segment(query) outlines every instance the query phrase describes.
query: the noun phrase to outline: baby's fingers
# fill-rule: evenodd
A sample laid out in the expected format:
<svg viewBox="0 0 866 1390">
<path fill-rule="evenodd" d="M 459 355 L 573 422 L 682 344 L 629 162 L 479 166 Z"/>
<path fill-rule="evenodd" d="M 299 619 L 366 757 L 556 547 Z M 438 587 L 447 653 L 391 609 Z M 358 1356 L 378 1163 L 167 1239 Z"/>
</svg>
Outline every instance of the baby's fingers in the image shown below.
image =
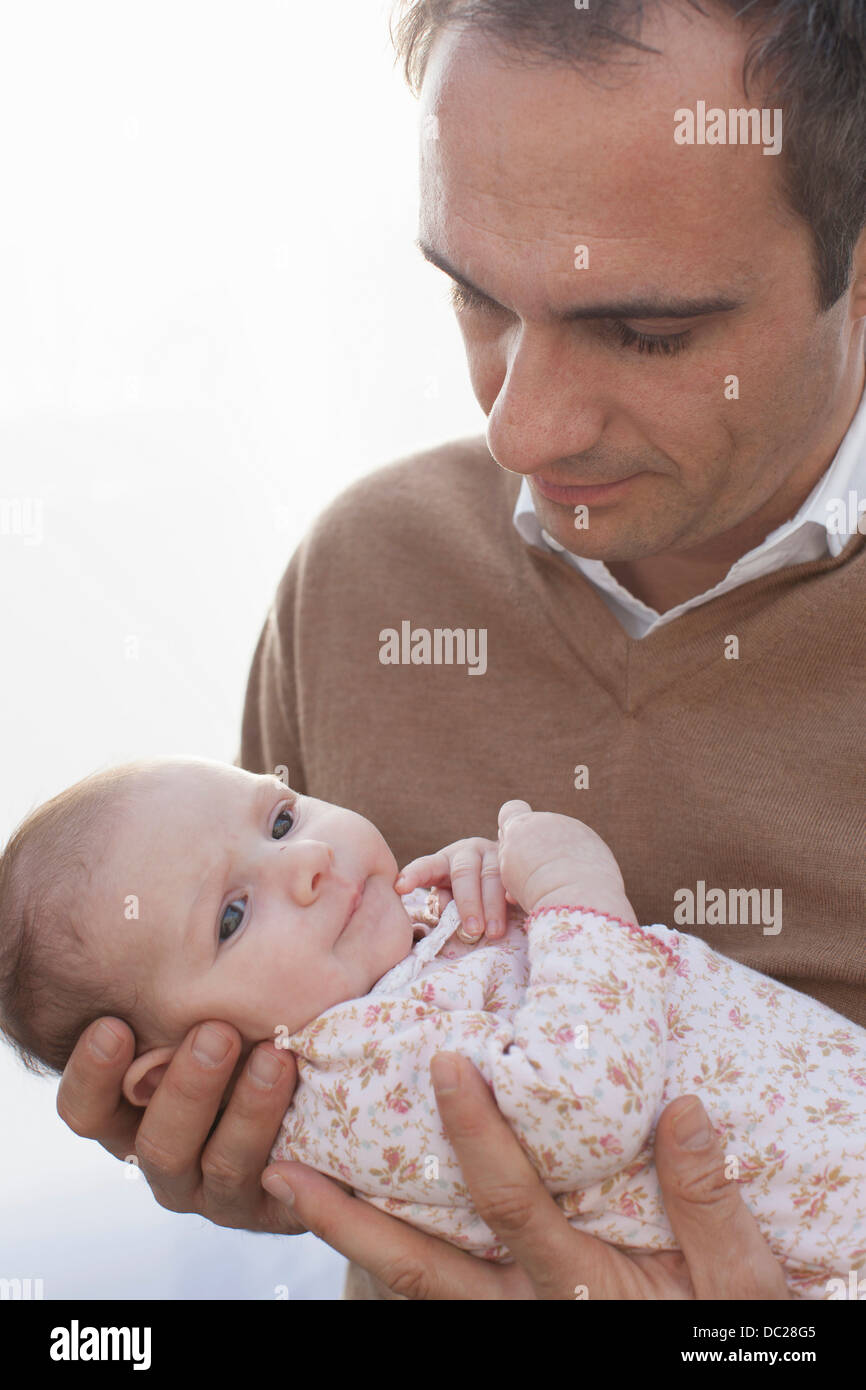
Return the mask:
<svg viewBox="0 0 866 1390">
<path fill-rule="evenodd" d="M 492 841 L 483 846 L 462 848 L 452 856 L 451 871 L 452 891 L 461 923 L 459 934 L 464 941 L 476 942 L 486 932 L 493 939 L 504 935 L 506 906 L 504 889 L 499 872 L 497 847 Z"/>
<path fill-rule="evenodd" d="M 485 853 L 481 876 L 484 921 L 486 925 L 486 934 L 489 939 L 500 939 L 505 935 L 506 927 L 507 897 L 499 869 L 497 848 L 493 846 Z"/>
<path fill-rule="evenodd" d="M 450 883 L 451 867 L 448 854 L 443 850 L 433 855 L 419 857 L 409 862 L 401 871 L 394 884 L 395 890 L 404 895 L 419 887 L 439 886 Z"/>
<path fill-rule="evenodd" d="M 503 830 L 507 827 L 509 821 L 517 817 L 531 814 L 531 807 L 524 801 L 512 800 L 502 804 L 498 816 L 499 835 L 501 839 Z"/>
</svg>

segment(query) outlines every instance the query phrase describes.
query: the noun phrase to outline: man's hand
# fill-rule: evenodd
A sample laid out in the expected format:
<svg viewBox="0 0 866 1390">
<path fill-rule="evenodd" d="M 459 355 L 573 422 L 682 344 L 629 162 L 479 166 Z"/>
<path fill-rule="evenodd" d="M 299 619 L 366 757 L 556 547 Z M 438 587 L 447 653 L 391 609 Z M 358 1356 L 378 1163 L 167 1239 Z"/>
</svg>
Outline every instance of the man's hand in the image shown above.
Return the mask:
<svg viewBox="0 0 866 1390">
<path fill-rule="evenodd" d="M 159 1204 L 174 1212 L 197 1213 L 218 1225 L 264 1232 L 296 1234 L 300 1229 L 287 1208 L 262 1191 L 260 1178 L 298 1079 L 293 1055 L 268 1043 L 258 1045 L 247 1058 L 217 1125 L 213 1126 L 242 1049 L 240 1035 L 226 1023 L 197 1024 L 177 1051 L 145 1112 L 132 1106 L 122 1096 L 121 1081 L 134 1056 L 134 1035 L 126 1024 L 113 1018 L 98 1020 L 83 1033 L 64 1071 L 57 1097 L 58 1114 L 77 1134 L 96 1140 L 119 1159 L 136 1159 Z"/>
<path fill-rule="evenodd" d="M 293 1214 L 310 1230 L 375 1276 L 394 1296 L 428 1300 L 556 1299 L 627 1300 L 741 1299 L 780 1300 L 790 1298 L 784 1276 L 735 1185 L 724 1178 L 724 1157 L 697 1098 L 680 1098 L 666 1108 L 657 1127 L 655 1159 L 666 1208 L 681 1251 L 632 1256 L 572 1228 L 540 1180 L 498 1108 L 481 1074 L 457 1053 L 436 1055 L 432 1069 L 440 1114 L 456 1152 L 476 1209 L 515 1257 L 512 1266 L 496 1266 L 419 1231 L 342 1191 L 322 1175 L 299 1163 L 281 1161 L 262 1175 L 269 1191 L 286 1201 L 286 1181 L 294 1192 Z M 455 1065 L 456 1085 L 446 1075 L 448 1061 Z"/>
</svg>

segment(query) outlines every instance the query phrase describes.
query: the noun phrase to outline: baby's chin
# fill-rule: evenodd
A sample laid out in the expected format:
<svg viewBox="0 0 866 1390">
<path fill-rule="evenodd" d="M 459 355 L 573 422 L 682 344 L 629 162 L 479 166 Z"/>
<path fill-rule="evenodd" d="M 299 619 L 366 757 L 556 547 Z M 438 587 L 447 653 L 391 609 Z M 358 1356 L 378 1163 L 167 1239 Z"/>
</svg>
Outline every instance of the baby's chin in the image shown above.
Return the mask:
<svg viewBox="0 0 866 1390">
<path fill-rule="evenodd" d="M 378 981 L 410 954 L 416 941 L 424 932 L 416 937 L 417 925 L 403 907 L 400 895 L 395 893 L 394 910 L 388 913 L 387 921 L 382 923 L 375 942 L 371 943 L 374 949 L 369 961 L 365 993 L 369 992 Z"/>
</svg>

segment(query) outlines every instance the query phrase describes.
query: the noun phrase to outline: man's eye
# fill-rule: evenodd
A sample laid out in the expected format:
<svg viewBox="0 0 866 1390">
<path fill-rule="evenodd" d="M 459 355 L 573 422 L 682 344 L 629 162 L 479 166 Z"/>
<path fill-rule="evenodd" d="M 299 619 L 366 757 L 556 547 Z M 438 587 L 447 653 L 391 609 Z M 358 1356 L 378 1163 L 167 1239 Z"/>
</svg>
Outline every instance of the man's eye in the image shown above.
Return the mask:
<svg viewBox="0 0 866 1390">
<path fill-rule="evenodd" d="M 495 311 L 499 306 L 456 282 L 452 282 L 449 287 L 449 297 L 453 308 L 458 312 L 470 309 L 489 313 Z"/>
<path fill-rule="evenodd" d="M 666 355 L 675 355 L 685 348 L 691 335 L 689 330 L 676 335 L 647 335 L 631 329 L 623 322 L 616 320 L 613 325 L 615 331 L 622 344 L 627 347 L 635 347 L 637 351 L 644 353 L 662 353 Z"/>
<path fill-rule="evenodd" d="M 281 839 L 293 827 L 295 819 L 294 813 L 288 808 L 284 808 L 278 815 L 275 820 L 272 829 L 272 837 L 276 839 Z"/>
<path fill-rule="evenodd" d="M 246 899 L 241 898 L 227 905 L 220 920 L 219 941 L 223 942 L 229 939 L 243 923 Z"/>
</svg>

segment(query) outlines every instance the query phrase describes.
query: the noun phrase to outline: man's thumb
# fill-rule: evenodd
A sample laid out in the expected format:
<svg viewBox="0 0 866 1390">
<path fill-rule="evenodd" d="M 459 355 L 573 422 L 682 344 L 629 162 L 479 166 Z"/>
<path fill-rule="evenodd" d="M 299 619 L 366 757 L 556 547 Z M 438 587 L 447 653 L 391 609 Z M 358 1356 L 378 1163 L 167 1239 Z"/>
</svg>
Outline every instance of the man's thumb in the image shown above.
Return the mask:
<svg viewBox="0 0 866 1390">
<path fill-rule="evenodd" d="M 678 1245 L 686 1260 L 697 1299 L 787 1299 L 790 1295 L 781 1269 L 744 1201 L 737 1181 L 739 1163 L 736 1154 L 725 1155 L 699 1098 L 690 1095 L 674 1101 L 663 1113 L 657 1126 L 655 1160 L 665 1206 Z"/>
</svg>

